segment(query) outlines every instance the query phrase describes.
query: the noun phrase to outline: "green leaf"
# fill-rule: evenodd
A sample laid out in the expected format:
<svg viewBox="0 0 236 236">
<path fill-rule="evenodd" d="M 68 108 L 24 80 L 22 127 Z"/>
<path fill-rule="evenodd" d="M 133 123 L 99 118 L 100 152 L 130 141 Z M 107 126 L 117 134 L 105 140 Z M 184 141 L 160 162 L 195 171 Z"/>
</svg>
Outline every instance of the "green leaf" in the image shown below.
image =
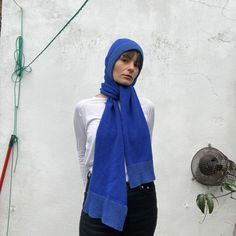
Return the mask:
<svg viewBox="0 0 236 236">
<path fill-rule="evenodd" d="M 229 180 L 227 180 L 223 183 L 226 183 L 231 189 L 231 191 L 236 191 L 236 181 L 228 179 Z"/>
<path fill-rule="evenodd" d="M 213 211 L 214 207 L 214 203 L 213 198 L 209 195 L 207 193 L 206 198 L 208 208 L 210 215 Z"/>
<path fill-rule="evenodd" d="M 235 187 L 236 187 L 236 181 L 234 180 L 228 179 L 223 182 L 226 183 Z"/>
<path fill-rule="evenodd" d="M 206 198 L 205 194 L 199 194 L 197 197 L 196 201 L 197 205 L 203 214 L 205 213 L 205 208 Z"/>
<path fill-rule="evenodd" d="M 225 182 L 224 182 L 222 186 L 224 189 L 231 192 L 232 191 L 234 191 L 229 183 Z"/>
<path fill-rule="evenodd" d="M 228 191 L 233 192 L 235 191 L 234 187 L 229 183 L 228 182 L 224 182 L 223 184 L 223 188 Z"/>
</svg>

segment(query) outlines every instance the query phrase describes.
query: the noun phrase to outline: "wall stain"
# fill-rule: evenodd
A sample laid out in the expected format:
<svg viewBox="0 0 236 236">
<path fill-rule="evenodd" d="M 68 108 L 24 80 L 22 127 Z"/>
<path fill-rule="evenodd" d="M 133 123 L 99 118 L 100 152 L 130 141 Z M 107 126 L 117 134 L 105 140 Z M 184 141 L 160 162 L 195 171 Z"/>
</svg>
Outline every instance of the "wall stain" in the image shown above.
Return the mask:
<svg viewBox="0 0 236 236">
<path fill-rule="evenodd" d="M 230 17 L 226 14 L 232 12 L 233 15 L 235 15 L 236 10 L 230 7 L 229 8 L 229 4 L 231 0 L 217 0 L 219 1 L 213 0 L 190 0 L 188 1 L 193 2 L 204 5 L 205 6 L 211 8 L 217 8 L 221 10 L 221 15 L 225 18 L 231 21 L 236 21 L 236 18 L 235 18 Z M 214 3 L 219 2 L 219 4 L 212 4 L 212 2 Z"/>
<path fill-rule="evenodd" d="M 216 41 L 224 43 L 231 43 L 236 41 L 236 35 L 233 34 L 227 31 L 223 32 L 218 32 L 216 35 L 209 38 L 208 37 L 208 41 Z"/>
</svg>

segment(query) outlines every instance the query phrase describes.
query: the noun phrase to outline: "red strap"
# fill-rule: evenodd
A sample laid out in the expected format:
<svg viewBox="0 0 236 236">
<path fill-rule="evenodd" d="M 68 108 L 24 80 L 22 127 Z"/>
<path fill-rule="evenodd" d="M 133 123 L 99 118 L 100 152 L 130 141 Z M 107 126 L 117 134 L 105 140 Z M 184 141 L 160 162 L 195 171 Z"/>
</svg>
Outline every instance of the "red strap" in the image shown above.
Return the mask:
<svg viewBox="0 0 236 236">
<path fill-rule="evenodd" d="M 0 183 L 0 194 L 2 189 L 2 188 L 5 176 L 5 175 L 7 168 L 11 153 L 12 149 L 12 148 L 14 144 L 17 140 L 17 136 L 15 135 L 11 135 L 11 138 L 9 144 L 7 153 L 4 164 L 1 176 Z"/>
<path fill-rule="evenodd" d="M 4 164 L 1 177 L 0 182 L 0 194 L 2 189 L 2 188 L 5 176 L 5 175 L 7 168 L 10 157 L 11 152 L 12 150 L 12 146 L 9 146 L 8 149 Z"/>
</svg>

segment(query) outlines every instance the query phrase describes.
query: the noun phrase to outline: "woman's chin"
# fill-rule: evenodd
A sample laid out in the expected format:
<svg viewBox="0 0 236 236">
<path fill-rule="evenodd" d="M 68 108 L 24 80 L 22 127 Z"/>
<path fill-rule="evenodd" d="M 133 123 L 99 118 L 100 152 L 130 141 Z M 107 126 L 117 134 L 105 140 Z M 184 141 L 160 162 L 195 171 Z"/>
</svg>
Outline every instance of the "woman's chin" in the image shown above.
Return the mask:
<svg viewBox="0 0 236 236">
<path fill-rule="evenodd" d="M 119 84 L 125 86 L 130 86 L 132 83 L 132 81 L 127 79 L 124 79 L 124 80 L 117 82 Z"/>
</svg>

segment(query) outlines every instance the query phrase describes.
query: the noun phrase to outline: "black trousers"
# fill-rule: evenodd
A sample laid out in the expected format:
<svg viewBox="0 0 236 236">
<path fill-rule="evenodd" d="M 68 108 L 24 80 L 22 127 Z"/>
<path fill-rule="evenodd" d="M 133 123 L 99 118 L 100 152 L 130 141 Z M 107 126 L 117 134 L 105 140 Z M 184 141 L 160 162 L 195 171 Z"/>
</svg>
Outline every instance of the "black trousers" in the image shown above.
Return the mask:
<svg viewBox="0 0 236 236">
<path fill-rule="evenodd" d="M 155 186 L 154 182 L 143 184 L 131 190 L 127 183 L 128 209 L 127 217 L 126 218 L 124 228 L 122 232 L 116 230 L 102 223 L 100 219 L 95 219 L 90 217 L 89 215 L 82 211 L 81 213 L 79 231 L 81 236 L 153 236 L 156 227 L 157 219 L 157 204 Z M 85 192 L 84 201 L 85 201 L 87 193 L 89 182 L 89 180 Z"/>
</svg>

